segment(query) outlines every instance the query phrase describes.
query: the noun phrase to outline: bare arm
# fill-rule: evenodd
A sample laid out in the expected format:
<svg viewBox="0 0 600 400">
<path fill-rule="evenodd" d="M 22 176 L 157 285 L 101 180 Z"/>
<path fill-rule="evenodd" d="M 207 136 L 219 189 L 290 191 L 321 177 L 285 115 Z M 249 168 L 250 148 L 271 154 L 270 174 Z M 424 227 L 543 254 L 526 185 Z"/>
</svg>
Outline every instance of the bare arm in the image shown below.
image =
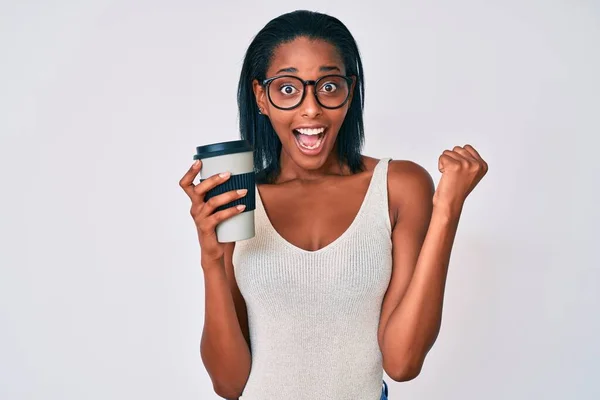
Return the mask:
<svg viewBox="0 0 600 400">
<path fill-rule="evenodd" d="M 391 203 L 397 211 L 392 237 L 393 245 L 393 264 L 391 281 L 383 301 L 378 337 L 383 357 L 383 365 L 387 374 L 396 381 L 405 381 L 414 378 L 420 369 L 421 360 L 432 342 L 431 337 L 437 332 L 435 319 L 441 306 L 439 289 L 445 277 L 445 268 L 438 268 L 434 273 L 431 267 L 427 268 L 421 263 L 420 269 L 417 261 L 420 255 L 425 253 L 424 242 L 431 222 L 433 227 L 436 223 L 432 215 L 433 208 L 432 199 L 434 191 L 432 179 L 424 169 L 414 163 L 397 161 L 390 163 L 389 184 Z M 424 274 L 436 276 L 425 278 Z M 432 236 L 428 235 L 430 243 Z"/>
<path fill-rule="evenodd" d="M 237 399 L 241 394 L 249 376 L 251 365 L 251 354 L 250 350 L 246 306 L 235 281 L 231 259 L 234 243 L 227 246 L 224 258 L 219 261 L 215 261 L 213 265 L 202 265 L 205 283 L 205 317 L 201 343 L 201 358 L 213 383 L 214 390 L 218 395 L 227 399 Z"/>
<path fill-rule="evenodd" d="M 415 378 L 420 372 L 426 355 L 434 344 L 441 326 L 442 311 L 444 294 L 450 256 L 459 220 L 459 212 L 434 207 L 428 230 L 411 279 L 402 300 L 393 311 L 386 326 L 383 338 L 383 348 L 386 367 L 386 371 L 394 380 L 403 381 Z"/>
<path fill-rule="evenodd" d="M 435 194 L 431 178 L 427 172 L 417 165 L 406 164 L 406 168 L 396 167 L 395 189 L 402 189 L 406 196 L 399 196 L 399 213 L 393 233 L 393 268 L 392 279 L 383 303 L 379 335 L 385 371 L 395 380 L 404 381 L 412 379 L 420 373 L 425 357 L 435 342 L 440 331 L 445 287 L 451 253 L 465 199 L 486 173 L 488 167 L 473 147 L 467 144 L 464 149 L 457 146 L 451 151 L 445 151 L 439 161 L 439 168 L 443 175 Z"/>
</svg>

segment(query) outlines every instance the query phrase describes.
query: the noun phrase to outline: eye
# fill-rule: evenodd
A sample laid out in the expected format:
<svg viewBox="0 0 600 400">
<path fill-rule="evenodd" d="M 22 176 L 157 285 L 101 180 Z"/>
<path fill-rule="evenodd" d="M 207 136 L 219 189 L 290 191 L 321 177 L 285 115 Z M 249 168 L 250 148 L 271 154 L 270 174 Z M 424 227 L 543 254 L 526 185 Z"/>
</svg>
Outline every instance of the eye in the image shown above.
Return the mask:
<svg viewBox="0 0 600 400">
<path fill-rule="evenodd" d="M 337 84 L 333 82 L 326 82 L 321 86 L 321 90 L 327 93 L 331 93 L 335 92 L 338 88 Z"/>
<path fill-rule="evenodd" d="M 293 85 L 289 84 L 285 84 L 280 86 L 280 92 L 285 95 L 292 95 L 297 93 L 297 90 Z"/>
</svg>

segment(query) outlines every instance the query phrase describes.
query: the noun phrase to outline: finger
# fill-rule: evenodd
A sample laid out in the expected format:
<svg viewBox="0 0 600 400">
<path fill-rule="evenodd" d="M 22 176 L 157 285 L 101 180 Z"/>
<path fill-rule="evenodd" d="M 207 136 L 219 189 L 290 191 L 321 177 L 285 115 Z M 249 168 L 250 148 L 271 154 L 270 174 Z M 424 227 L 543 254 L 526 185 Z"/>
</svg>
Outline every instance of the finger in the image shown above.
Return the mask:
<svg viewBox="0 0 600 400">
<path fill-rule="evenodd" d="M 480 155 L 474 147 L 468 144 L 467 143 L 464 147 L 465 150 L 469 152 L 472 156 L 474 158 L 480 161 L 483 161 L 482 157 Z"/>
<path fill-rule="evenodd" d="M 201 201 L 204 201 L 204 197 L 207 192 L 212 189 L 228 180 L 232 174 L 229 172 L 223 172 L 218 174 L 215 174 L 199 183 L 199 184 L 195 186 L 194 191 L 196 195 L 200 197 Z"/>
<path fill-rule="evenodd" d="M 247 207 L 243 205 L 238 205 L 233 207 L 229 207 L 216 213 L 209 217 L 213 222 L 215 227 L 223 221 L 241 213 Z"/>
<path fill-rule="evenodd" d="M 449 150 L 443 150 L 445 151 L 441 154 L 460 162 L 461 160 L 462 162 L 462 158 L 457 152 Z"/>
<path fill-rule="evenodd" d="M 483 168 L 484 174 L 487 173 L 488 169 L 488 165 L 486 161 L 484 160 L 483 159 L 474 147 L 468 144 L 463 147 L 477 160 L 477 162 L 481 164 Z"/>
<path fill-rule="evenodd" d="M 465 149 L 459 146 L 455 146 L 453 150 L 456 153 L 463 157 L 464 159 L 472 161 L 478 161 L 472 155 L 472 154 Z"/>
<path fill-rule="evenodd" d="M 193 182 L 199 171 L 202 163 L 201 160 L 196 160 L 192 165 L 185 175 L 183 176 L 179 182 L 180 186 L 190 198 L 190 199 L 194 200 L 197 196 L 194 192 L 194 186 Z"/>
<path fill-rule="evenodd" d="M 440 157 L 438 163 L 438 168 L 441 173 L 445 173 L 444 172 L 449 165 L 458 164 L 462 162 L 456 158 L 451 156 L 451 152 L 449 151 L 445 151 Z"/>
<path fill-rule="evenodd" d="M 228 208 L 215 213 L 209 217 L 204 219 L 199 228 L 201 234 L 206 236 L 214 234 L 217 225 L 223 221 L 241 213 L 245 209 L 245 205 L 240 205 Z"/>
<path fill-rule="evenodd" d="M 212 197 L 205 203 L 200 212 L 199 215 L 200 218 L 205 218 L 213 214 L 216 209 L 221 206 L 225 205 L 245 196 L 247 194 L 247 190 L 243 189 L 239 189 L 237 190 L 229 191 L 216 196 Z"/>
</svg>

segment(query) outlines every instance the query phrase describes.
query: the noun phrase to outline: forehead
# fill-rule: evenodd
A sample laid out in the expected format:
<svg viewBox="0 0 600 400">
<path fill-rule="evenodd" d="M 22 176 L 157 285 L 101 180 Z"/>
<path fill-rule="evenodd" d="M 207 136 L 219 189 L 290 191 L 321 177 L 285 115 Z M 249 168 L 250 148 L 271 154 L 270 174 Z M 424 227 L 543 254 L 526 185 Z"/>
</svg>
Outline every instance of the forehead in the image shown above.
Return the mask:
<svg viewBox="0 0 600 400">
<path fill-rule="evenodd" d="M 317 39 L 310 39 L 303 37 L 299 37 L 290 42 L 280 44 L 275 50 L 267 72 L 267 76 L 271 76 L 277 73 L 280 69 L 294 68 L 298 71 L 297 74 L 319 74 L 320 67 L 338 67 L 340 71 L 332 71 L 332 73 L 340 73 L 345 74 L 345 70 L 342 58 L 336 47 L 328 42 Z"/>
</svg>

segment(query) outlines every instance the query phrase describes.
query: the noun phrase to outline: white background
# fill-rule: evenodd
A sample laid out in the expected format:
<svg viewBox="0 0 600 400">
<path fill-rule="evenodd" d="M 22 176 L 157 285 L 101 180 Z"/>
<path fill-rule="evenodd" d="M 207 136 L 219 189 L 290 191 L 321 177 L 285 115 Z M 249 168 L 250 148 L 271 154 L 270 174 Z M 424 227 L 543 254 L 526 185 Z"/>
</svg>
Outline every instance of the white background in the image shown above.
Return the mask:
<svg viewBox="0 0 600 400">
<path fill-rule="evenodd" d="M 363 57 L 366 82 L 366 156 L 413 160 L 426 167 L 438 183 L 437 159 L 443 150 L 471 142 L 491 165 L 486 177 L 467 200 L 452 256 L 441 332 L 420 376 L 407 384 L 389 381 L 391 399 L 600 399 L 599 237 L 598 154 L 600 119 L 600 3 L 589 0 L 467 1 L 301 1 L 215 1 L 17 1 L 0 2 L 0 399 L 218 399 L 198 354 L 204 307 L 203 280 L 194 225 L 189 213 L 189 200 L 177 185 L 199 144 L 238 138 L 236 90 L 242 59 L 250 40 L 270 19 L 299 7 L 329 13 L 341 19 L 355 36 Z"/>
</svg>

